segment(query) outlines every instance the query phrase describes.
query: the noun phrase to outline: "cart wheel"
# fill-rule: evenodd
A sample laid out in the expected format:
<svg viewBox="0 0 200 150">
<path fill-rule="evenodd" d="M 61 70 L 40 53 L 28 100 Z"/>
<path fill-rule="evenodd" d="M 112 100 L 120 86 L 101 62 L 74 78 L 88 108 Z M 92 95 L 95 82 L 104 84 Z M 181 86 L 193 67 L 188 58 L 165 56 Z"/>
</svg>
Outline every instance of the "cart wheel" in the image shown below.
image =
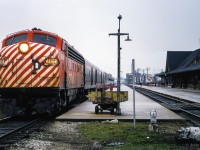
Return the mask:
<svg viewBox="0 0 200 150">
<path fill-rule="evenodd" d="M 95 114 L 98 114 L 99 112 L 99 108 L 96 104 L 95 109 Z"/>
<path fill-rule="evenodd" d="M 111 108 L 110 111 L 111 114 L 114 114 L 114 108 Z"/>
<path fill-rule="evenodd" d="M 121 115 L 121 108 L 117 108 L 116 111 L 117 115 Z"/>
<path fill-rule="evenodd" d="M 121 108 L 119 108 L 119 115 L 121 115 Z"/>
</svg>

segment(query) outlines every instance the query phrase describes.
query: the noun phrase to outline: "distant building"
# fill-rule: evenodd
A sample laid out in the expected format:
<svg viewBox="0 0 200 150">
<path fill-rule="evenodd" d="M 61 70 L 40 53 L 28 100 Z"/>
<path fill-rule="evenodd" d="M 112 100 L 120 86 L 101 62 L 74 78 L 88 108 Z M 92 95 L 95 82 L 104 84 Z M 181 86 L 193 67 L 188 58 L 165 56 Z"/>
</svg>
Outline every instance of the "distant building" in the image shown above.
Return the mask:
<svg viewBox="0 0 200 150">
<path fill-rule="evenodd" d="M 142 74 L 138 72 L 136 72 L 135 75 L 135 82 L 136 84 L 140 84 L 142 81 Z M 133 83 L 132 76 L 133 76 L 132 73 L 127 73 L 126 76 L 126 83 L 128 84 L 132 84 Z"/>
<path fill-rule="evenodd" d="M 194 51 L 169 51 L 167 52 L 166 65 L 165 72 L 156 75 L 162 78 L 162 84 L 166 86 L 174 87 L 179 88 L 198 89 L 200 89 L 200 49 L 198 49 Z"/>
</svg>

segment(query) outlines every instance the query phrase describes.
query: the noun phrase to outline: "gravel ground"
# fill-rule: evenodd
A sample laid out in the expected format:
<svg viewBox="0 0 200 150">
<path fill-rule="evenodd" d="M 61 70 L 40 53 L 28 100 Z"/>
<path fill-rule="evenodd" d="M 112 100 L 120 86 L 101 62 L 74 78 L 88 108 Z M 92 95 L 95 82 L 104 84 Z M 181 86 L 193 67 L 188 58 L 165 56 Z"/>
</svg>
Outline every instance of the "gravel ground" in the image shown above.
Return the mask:
<svg viewBox="0 0 200 150">
<path fill-rule="evenodd" d="M 7 150 L 95 150 L 102 149 L 102 145 L 100 145 L 100 143 L 93 141 L 92 143 L 87 141 L 82 138 L 78 131 L 77 126 L 82 123 L 80 122 L 69 122 L 54 121 L 50 122 L 40 129 L 40 131 L 32 133 L 29 138 L 25 139 L 22 140 L 18 142 L 7 148 Z M 200 150 L 199 145 L 195 146 L 188 145 L 188 146 L 181 148 L 184 150 Z M 171 132 L 174 133 L 174 132 L 175 131 Z M 173 126 L 172 129 L 173 131 Z"/>
<path fill-rule="evenodd" d="M 45 126 L 38 132 L 35 132 L 30 135 L 30 138 L 19 141 L 7 149 L 12 150 L 86 150 L 93 149 L 91 143 L 89 143 L 83 139 L 82 139 L 77 130 L 77 125 L 81 123 L 73 122 L 67 122 L 53 121 L 51 122 L 50 122 Z"/>
</svg>

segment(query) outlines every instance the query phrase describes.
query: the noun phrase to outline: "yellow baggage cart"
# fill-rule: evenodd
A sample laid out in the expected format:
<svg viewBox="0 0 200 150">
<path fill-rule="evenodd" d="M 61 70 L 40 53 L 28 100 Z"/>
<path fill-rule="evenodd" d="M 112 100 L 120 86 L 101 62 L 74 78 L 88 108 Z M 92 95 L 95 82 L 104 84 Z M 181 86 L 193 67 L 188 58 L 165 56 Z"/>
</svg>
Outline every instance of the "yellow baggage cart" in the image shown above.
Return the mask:
<svg viewBox="0 0 200 150">
<path fill-rule="evenodd" d="M 110 85 L 104 85 L 102 86 L 97 86 L 95 91 L 93 91 L 89 92 L 87 96 L 89 101 L 90 101 L 94 104 L 96 104 L 95 109 L 95 113 L 98 114 L 100 110 L 102 113 L 103 111 L 104 110 L 109 110 L 112 115 L 114 113 L 114 109 L 117 109 L 118 104 L 117 97 L 117 91 L 113 91 L 114 88 L 116 88 L 116 86 Z M 120 102 L 123 102 L 128 101 L 128 91 L 120 91 Z M 118 111 L 120 111 L 119 114 L 121 114 L 121 110 Z"/>
</svg>

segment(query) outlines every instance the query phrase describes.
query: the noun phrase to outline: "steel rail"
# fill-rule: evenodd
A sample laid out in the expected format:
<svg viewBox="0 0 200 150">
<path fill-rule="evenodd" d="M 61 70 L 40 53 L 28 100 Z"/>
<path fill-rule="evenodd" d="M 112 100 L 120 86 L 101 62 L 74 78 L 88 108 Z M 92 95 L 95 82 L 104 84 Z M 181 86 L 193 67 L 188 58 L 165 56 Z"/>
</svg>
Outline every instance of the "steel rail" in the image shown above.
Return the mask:
<svg viewBox="0 0 200 150">
<path fill-rule="evenodd" d="M 3 118 L 0 119 L 0 123 L 1 123 L 9 120 L 13 117 L 11 116 Z"/>
<path fill-rule="evenodd" d="M 2 124 L 3 126 L 5 122 L 6 123 L 10 122 L 12 126 L 14 123 L 23 123 L 15 127 L 10 127 L 10 128 L 6 126 L 4 129 L 4 127 L 0 127 L 0 131 L 4 131 L 3 133 L 1 132 L 2 135 L 0 135 L 0 142 L 3 138 L 4 139 L 19 131 L 24 129 L 32 124 L 36 123 L 36 122 L 40 121 L 40 119 L 36 119 L 29 121 L 13 121 L 9 119 L 8 118 L 8 122 L 5 121 L 7 120 L 1 120 L 4 122 L 0 122 L 0 126 Z"/>
</svg>

